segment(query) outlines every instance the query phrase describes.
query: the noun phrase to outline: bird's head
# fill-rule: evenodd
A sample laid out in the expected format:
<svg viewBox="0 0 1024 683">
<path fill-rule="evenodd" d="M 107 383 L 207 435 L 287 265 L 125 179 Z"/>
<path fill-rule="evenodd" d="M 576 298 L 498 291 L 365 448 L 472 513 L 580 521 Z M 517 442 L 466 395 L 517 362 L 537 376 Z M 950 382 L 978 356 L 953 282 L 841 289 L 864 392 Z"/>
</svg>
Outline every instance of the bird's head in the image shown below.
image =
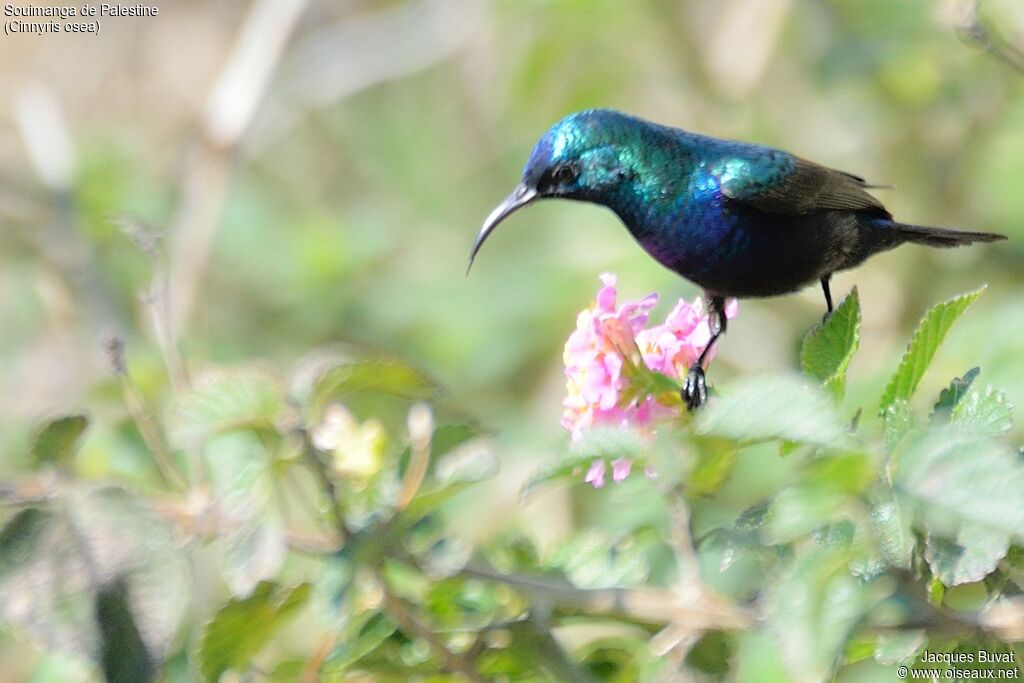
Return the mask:
<svg viewBox="0 0 1024 683">
<path fill-rule="evenodd" d="M 477 237 L 470 256 L 470 265 L 485 240 L 503 220 L 522 207 L 542 198 L 565 198 L 602 203 L 633 175 L 633 148 L 623 144 L 628 128 L 638 125 L 638 120 L 613 110 L 588 110 L 569 115 L 554 125 L 536 144 L 524 169 L 520 182 L 510 195 L 489 214 Z"/>
</svg>

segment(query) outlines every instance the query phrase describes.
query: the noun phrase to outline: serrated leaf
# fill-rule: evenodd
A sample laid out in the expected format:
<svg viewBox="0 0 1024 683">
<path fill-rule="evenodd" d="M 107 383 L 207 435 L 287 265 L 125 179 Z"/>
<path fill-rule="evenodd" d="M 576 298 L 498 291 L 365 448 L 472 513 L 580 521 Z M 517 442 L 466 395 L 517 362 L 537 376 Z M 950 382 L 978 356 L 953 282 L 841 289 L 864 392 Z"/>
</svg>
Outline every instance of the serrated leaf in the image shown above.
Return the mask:
<svg viewBox="0 0 1024 683">
<path fill-rule="evenodd" d="M 842 509 L 847 498 L 834 489 L 821 489 L 811 486 L 796 485 L 783 490 L 773 500 L 767 526 L 764 532 L 765 543 L 771 545 L 788 543 L 807 534 L 834 519 Z"/>
<path fill-rule="evenodd" d="M 321 406 L 346 394 L 367 391 L 385 394 L 412 400 L 427 399 L 439 393 L 441 389 L 433 378 L 414 365 L 396 356 L 351 345 L 336 345 L 315 350 L 300 360 L 291 376 L 289 394 L 300 403 Z"/>
<path fill-rule="evenodd" d="M 930 533 L 926 540 L 925 558 L 933 574 L 940 579 L 945 586 L 949 587 L 981 580 L 996 568 L 1009 549 L 1010 537 L 1006 533 L 983 526 L 964 524 L 954 538 L 950 539 Z"/>
<path fill-rule="evenodd" d="M 80 438 L 88 426 L 88 420 L 86 416 L 78 414 L 59 417 L 48 421 L 39 428 L 32 441 L 31 452 L 33 463 L 37 466 L 46 464 L 51 465 L 59 465 L 68 461 L 76 452 Z"/>
<path fill-rule="evenodd" d="M 955 406 L 952 415 L 952 422 L 962 428 L 981 434 L 996 436 L 1008 432 L 1013 427 L 1013 405 L 1007 401 L 1004 393 L 988 386 L 983 392 L 972 391 Z"/>
<path fill-rule="evenodd" d="M 489 478 L 498 471 L 498 461 L 496 453 L 489 443 L 481 439 L 465 443 L 439 459 L 434 470 L 434 476 L 437 483 L 443 486 L 466 482 L 473 483 Z"/>
<path fill-rule="evenodd" d="M 1024 539 L 1024 465 L 1014 452 L 1002 443 L 948 426 L 927 434 L 901 452 L 891 465 L 894 492 L 915 511 L 931 533 L 948 535 L 958 533 L 964 525 L 984 527 L 1007 534 L 1016 539 Z"/>
<path fill-rule="evenodd" d="M 431 479 L 424 483 L 405 511 L 406 516 L 415 518 L 425 514 L 475 483 L 491 477 L 498 471 L 499 465 L 496 453 L 488 442 L 482 439 L 474 439 L 463 443 L 437 461 Z"/>
<path fill-rule="evenodd" d="M 909 665 L 915 661 L 918 653 L 924 646 L 927 641 L 926 631 L 922 630 L 914 630 L 903 632 L 883 632 L 878 635 L 874 652 L 874 659 L 882 665 L 895 665 L 900 664 Z"/>
<path fill-rule="evenodd" d="M 889 566 L 905 569 L 909 569 L 916 540 L 913 533 L 911 516 L 905 511 L 889 486 L 882 483 L 873 493 L 870 502 L 870 522 L 877 541 L 878 550 L 883 562 Z"/>
<path fill-rule="evenodd" d="M 857 452 L 813 460 L 801 481 L 784 489 L 773 499 L 767 527 L 763 530 L 768 544 L 782 544 L 796 539 L 827 524 L 841 521 L 844 511 L 859 498 L 863 490 L 874 477 L 874 467 L 866 455 Z"/>
<path fill-rule="evenodd" d="M 915 331 L 904 355 L 896 371 L 890 381 L 881 400 L 880 413 L 884 413 L 887 408 L 897 399 L 909 400 L 934 357 L 939 346 L 954 323 L 985 290 L 984 286 L 976 290 L 959 296 L 934 306 L 925 315 Z"/>
<path fill-rule="evenodd" d="M 324 664 L 323 673 L 328 676 L 335 674 L 343 677 L 346 672 L 361 659 L 375 650 L 395 633 L 396 628 L 393 622 L 380 612 L 366 614 L 349 628 L 350 637 L 343 640 Z"/>
<path fill-rule="evenodd" d="M 804 379 L 783 375 L 747 378 L 730 387 L 726 395 L 712 402 L 697 415 L 698 432 L 741 440 L 758 440 L 771 439 L 786 440 L 826 447 L 840 446 L 849 439 L 836 412 L 832 401 L 820 388 L 808 385 Z"/>
<path fill-rule="evenodd" d="M 217 681 L 224 672 L 231 670 L 244 672 L 252 659 L 291 618 L 303 607 L 309 596 L 310 586 L 304 583 L 293 587 L 286 587 L 270 582 L 261 582 L 249 597 L 232 599 L 220 609 L 203 630 L 198 653 L 199 670 L 208 681 Z"/>
<path fill-rule="evenodd" d="M 187 606 L 186 571 L 170 530 L 130 493 L 116 487 L 72 489 L 50 506 L 23 510 L 0 531 L 0 596 L 0 620 L 23 629 L 35 642 L 48 648 L 87 657 L 104 665 L 111 680 L 152 680 L 153 664 L 161 662 Z"/>
<path fill-rule="evenodd" d="M 974 367 L 961 377 L 953 379 L 949 386 L 941 391 L 939 398 L 933 408 L 931 419 L 932 423 L 941 422 L 948 422 L 954 409 L 967 394 L 974 380 L 980 372 L 980 367 Z"/>
<path fill-rule="evenodd" d="M 246 432 L 223 434 L 209 441 L 205 453 L 209 471 L 211 488 L 224 522 L 220 535 L 223 545 L 222 566 L 225 579 L 234 596 L 248 595 L 260 581 L 273 578 L 284 563 L 287 553 L 284 527 L 277 514 L 273 480 L 274 475 L 269 455 L 257 436 Z"/>
<path fill-rule="evenodd" d="M 177 410 L 174 434 L 176 443 L 183 447 L 190 447 L 218 434 L 243 429 L 271 429 L 282 414 L 285 405 L 283 388 L 274 376 L 262 370 L 250 368 L 234 369 L 210 372 L 197 379 L 191 390 L 181 401 Z"/>
<path fill-rule="evenodd" d="M 418 368 L 395 357 L 366 355 L 361 357 L 351 357 L 339 359 L 316 378 L 310 394 L 314 411 L 332 401 L 341 399 L 351 394 L 362 393 L 381 394 L 409 400 L 422 400 L 432 398 L 440 391 L 435 381 Z"/>
<path fill-rule="evenodd" d="M 858 290 L 855 286 L 826 321 L 809 332 L 803 341 L 800 357 L 801 367 L 805 373 L 823 383 L 834 396 L 841 398 L 845 391 L 846 370 L 858 347 L 861 316 Z"/>
<path fill-rule="evenodd" d="M 604 532 L 592 530 L 584 532 L 569 540 L 556 550 L 546 563 L 549 566 L 561 569 L 572 584 L 583 589 L 615 588 L 642 583 L 647 578 L 649 570 L 646 554 L 649 544 L 632 537 L 620 543 Z"/>
<path fill-rule="evenodd" d="M 884 424 L 883 435 L 883 442 L 886 453 L 891 453 L 895 452 L 904 439 L 918 426 L 918 420 L 915 412 L 908 402 L 902 399 L 896 399 L 885 410 L 882 414 Z"/>
<path fill-rule="evenodd" d="M 772 500 L 766 499 L 754 504 L 743 510 L 736 519 L 734 526 L 737 530 L 746 531 L 758 531 L 764 526 L 770 517 L 771 507 Z"/>
<path fill-rule="evenodd" d="M 779 647 L 781 658 L 794 680 L 803 681 L 829 680 L 838 657 L 844 649 L 857 623 L 880 598 L 872 586 L 862 582 L 850 574 L 850 552 L 832 546 L 820 546 L 795 558 L 769 592 L 766 607 L 767 626 Z"/>
</svg>

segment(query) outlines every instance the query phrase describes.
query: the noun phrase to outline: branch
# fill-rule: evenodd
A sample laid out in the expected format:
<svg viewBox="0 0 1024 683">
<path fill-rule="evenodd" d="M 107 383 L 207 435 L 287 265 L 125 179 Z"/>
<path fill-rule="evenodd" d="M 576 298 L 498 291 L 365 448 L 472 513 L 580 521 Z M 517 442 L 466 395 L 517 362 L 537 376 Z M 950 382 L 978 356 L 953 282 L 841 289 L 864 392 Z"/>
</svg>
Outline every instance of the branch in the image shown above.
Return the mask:
<svg viewBox="0 0 1024 683">
<path fill-rule="evenodd" d="M 1004 38 L 992 23 L 981 16 L 979 0 L 970 0 L 959 7 L 959 15 L 955 21 L 954 27 L 961 40 L 967 44 L 980 49 L 986 52 L 1020 74 L 1024 75 L 1024 50 L 1014 45 Z"/>
<path fill-rule="evenodd" d="M 461 570 L 460 575 L 504 584 L 547 602 L 553 606 L 599 615 L 624 617 L 644 623 L 666 624 L 678 621 L 701 630 L 749 628 L 755 620 L 753 614 L 716 596 L 705 593 L 694 600 L 685 600 L 671 590 L 652 588 L 603 589 L 579 589 L 562 580 L 499 572 L 484 564 L 472 563 Z"/>
<path fill-rule="evenodd" d="M 699 590 L 702 584 L 698 557 L 694 549 L 690 527 L 690 520 L 689 509 L 681 490 L 673 490 L 668 497 L 670 540 L 677 564 L 677 584 L 681 590 L 690 587 L 694 587 Z"/>
<path fill-rule="evenodd" d="M 163 244 L 163 236 L 146 226 L 138 220 L 130 217 L 118 217 L 112 221 L 150 261 L 152 272 L 152 278 L 148 289 L 141 297 L 149 312 L 154 334 L 176 397 L 180 397 L 190 387 L 190 380 L 175 337 L 171 317 L 171 295 L 167 256 Z"/>
<path fill-rule="evenodd" d="M 170 256 L 170 274 L 177 294 L 172 311 L 173 330 L 179 335 L 192 310 L 200 281 L 203 276 L 228 186 L 230 157 L 250 125 L 276 66 L 308 0 L 257 0 L 248 14 L 229 58 L 211 92 L 203 119 L 200 140 L 188 158 L 183 178 L 182 199 L 174 225 Z"/>
<path fill-rule="evenodd" d="M 166 485 L 179 489 L 186 489 L 187 485 L 175 466 L 162 431 L 145 404 L 145 400 L 127 371 L 124 353 L 124 342 L 119 336 L 113 336 L 107 340 L 106 349 L 109 365 L 119 382 L 127 409 L 153 458 L 155 465 Z"/>
<path fill-rule="evenodd" d="M 407 633 L 423 639 L 428 643 L 435 656 L 445 671 L 455 674 L 460 674 L 471 681 L 484 683 L 486 679 L 481 676 L 471 662 L 451 651 L 445 643 L 428 627 L 419 621 L 408 604 L 400 597 L 393 593 L 384 576 L 378 571 L 377 578 L 382 590 L 384 607 L 390 616 L 395 619 Z"/>
<path fill-rule="evenodd" d="M 410 439 L 410 459 L 400 486 L 400 490 L 396 503 L 397 511 L 403 511 L 414 498 L 424 479 L 429 463 L 431 452 L 431 440 L 433 429 L 433 417 L 429 407 L 425 404 L 420 403 L 413 406 L 408 415 L 408 428 Z"/>
<path fill-rule="evenodd" d="M 366 16 L 350 19 L 312 31 L 294 46 L 281 68 L 279 96 L 268 101 L 247 152 L 254 155 L 289 131 L 307 110 L 324 107 L 362 90 L 424 70 L 454 55 L 485 30 L 482 5 L 474 0 L 414 0 Z"/>
<path fill-rule="evenodd" d="M 328 498 L 331 514 L 342 543 L 353 535 L 347 526 L 343 509 L 338 498 L 336 487 L 327 466 L 320 457 L 320 453 L 311 442 L 308 432 L 304 429 L 299 429 L 304 454 L 316 475 L 325 494 Z"/>
</svg>

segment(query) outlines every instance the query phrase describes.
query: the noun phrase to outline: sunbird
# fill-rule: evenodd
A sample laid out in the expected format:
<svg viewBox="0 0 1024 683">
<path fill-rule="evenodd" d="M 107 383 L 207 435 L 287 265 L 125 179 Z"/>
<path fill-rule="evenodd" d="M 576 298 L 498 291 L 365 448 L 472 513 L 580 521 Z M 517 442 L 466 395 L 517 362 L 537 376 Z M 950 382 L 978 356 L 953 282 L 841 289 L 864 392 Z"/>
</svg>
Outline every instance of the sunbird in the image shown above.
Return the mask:
<svg viewBox="0 0 1024 683">
<path fill-rule="evenodd" d="M 543 135 L 534 147 L 515 190 L 487 216 L 471 250 L 469 266 L 492 231 L 514 212 L 542 198 L 562 198 L 588 202 L 611 208 L 646 252 L 665 267 L 703 288 L 708 302 L 712 338 L 689 370 L 680 393 L 690 411 L 706 402 L 705 358 L 726 329 L 725 299 L 789 294 L 815 282 L 822 286 L 829 315 L 834 307 L 828 283 L 833 273 L 857 266 L 871 255 L 910 242 L 936 247 L 951 247 L 1006 239 L 1005 235 L 899 223 L 867 189 L 878 188 L 858 176 L 819 165 L 780 150 L 757 144 L 720 139 L 658 124 L 614 110 L 592 109 L 567 115 Z"/>
</svg>

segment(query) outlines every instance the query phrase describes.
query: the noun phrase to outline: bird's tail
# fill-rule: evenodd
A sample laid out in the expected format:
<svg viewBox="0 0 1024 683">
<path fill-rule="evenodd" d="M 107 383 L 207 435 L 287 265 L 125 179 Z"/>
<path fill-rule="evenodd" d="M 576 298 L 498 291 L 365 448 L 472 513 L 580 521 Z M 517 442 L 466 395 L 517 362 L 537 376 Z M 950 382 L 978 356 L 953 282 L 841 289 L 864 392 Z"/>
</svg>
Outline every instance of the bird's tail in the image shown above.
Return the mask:
<svg viewBox="0 0 1024 683">
<path fill-rule="evenodd" d="M 955 229 L 897 223 L 893 222 L 892 227 L 907 241 L 935 247 L 946 248 L 968 245 L 978 242 L 990 242 L 1006 240 L 1007 236 L 995 233 L 977 232 Z"/>
</svg>

